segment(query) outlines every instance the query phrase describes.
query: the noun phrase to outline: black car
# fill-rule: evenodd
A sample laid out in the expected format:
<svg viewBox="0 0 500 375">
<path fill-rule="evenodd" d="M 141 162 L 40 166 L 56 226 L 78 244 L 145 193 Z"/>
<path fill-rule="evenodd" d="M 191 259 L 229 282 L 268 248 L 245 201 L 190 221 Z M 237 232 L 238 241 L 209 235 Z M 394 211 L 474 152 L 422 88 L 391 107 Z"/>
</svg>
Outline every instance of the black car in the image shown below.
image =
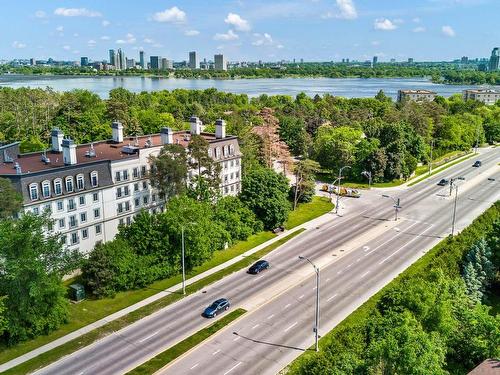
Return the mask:
<svg viewBox="0 0 500 375">
<path fill-rule="evenodd" d="M 226 298 L 222 298 L 215 301 L 209 306 L 205 309 L 202 315 L 207 318 L 212 318 L 216 316 L 219 313 L 225 310 L 229 310 L 230 304 L 229 302 Z"/>
<path fill-rule="evenodd" d="M 260 260 L 255 263 L 248 269 L 247 273 L 252 274 L 257 274 L 266 269 L 270 268 L 270 263 L 264 260 Z"/>
<path fill-rule="evenodd" d="M 473 167 L 480 167 L 482 166 L 482 162 L 479 160 L 477 160 L 473 165 Z"/>
<path fill-rule="evenodd" d="M 449 185 L 449 180 L 447 179 L 441 179 L 438 183 L 437 185 L 441 186 L 445 186 Z"/>
</svg>

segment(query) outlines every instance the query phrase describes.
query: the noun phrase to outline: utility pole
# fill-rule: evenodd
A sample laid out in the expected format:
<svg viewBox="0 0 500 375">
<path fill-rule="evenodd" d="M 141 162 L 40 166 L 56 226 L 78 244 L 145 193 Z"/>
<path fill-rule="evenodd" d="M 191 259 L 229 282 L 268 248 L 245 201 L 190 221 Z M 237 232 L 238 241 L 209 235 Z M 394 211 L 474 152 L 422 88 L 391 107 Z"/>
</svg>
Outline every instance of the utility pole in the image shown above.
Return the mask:
<svg viewBox="0 0 500 375">
<path fill-rule="evenodd" d="M 455 188 L 455 196 L 453 209 L 452 224 L 452 228 L 451 235 L 454 236 L 455 227 L 456 213 L 457 203 L 458 189 L 458 185 L 456 185 Z"/>
<path fill-rule="evenodd" d="M 343 169 L 348 168 L 352 168 L 349 166 L 344 166 L 339 169 L 339 174 L 337 190 L 337 195 L 336 202 L 335 213 L 338 214 L 339 203 L 340 193 L 340 188 L 341 184 L 342 174 Z"/>
<path fill-rule="evenodd" d="M 398 212 L 401 207 L 400 204 L 400 198 L 395 198 L 391 196 L 387 195 L 382 195 L 382 197 L 387 198 L 388 198 L 392 199 L 394 203 L 395 213 L 395 221 L 399 220 L 398 219 Z"/>
<path fill-rule="evenodd" d="M 303 256 L 299 256 L 300 261 L 301 260 L 307 260 L 313 267 L 316 274 L 316 302 L 315 321 L 315 325 L 313 330 L 315 334 L 315 348 L 316 352 L 319 352 L 319 307 L 320 309 L 319 301 L 320 291 L 319 293 L 320 283 L 320 269 L 308 258 Z"/>
<path fill-rule="evenodd" d="M 182 245 L 182 285 L 183 295 L 187 294 L 186 293 L 185 286 L 186 277 L 185 276 L 185 249 L 184 230 L 184 226 L 181 227 Z"/>
</svg>

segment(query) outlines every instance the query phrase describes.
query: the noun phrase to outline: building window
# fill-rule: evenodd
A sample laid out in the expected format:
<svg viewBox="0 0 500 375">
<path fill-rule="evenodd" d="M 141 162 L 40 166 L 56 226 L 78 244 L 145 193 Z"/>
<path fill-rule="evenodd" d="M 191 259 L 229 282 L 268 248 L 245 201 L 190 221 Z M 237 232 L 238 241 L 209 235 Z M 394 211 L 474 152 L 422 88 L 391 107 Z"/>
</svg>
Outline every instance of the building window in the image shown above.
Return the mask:
<svg viewBox="0 0 500 375">
<path fill-rule="evenodd" d="M 234 185 L 231 185 L 231 189 L 230 187 L 232 193 L 233 191 L 234 193 Z"/>
<path fill-rule="evenodd" d="M 125 186 L 124 189 L 124 196 L 128 196 L 130 195 L 130 191 L 129 186 Z"/>
<path fill-rule="evenodd" d="M 234 145 L 229 145 L 229 155 L 233 155 L 234 153 Z"/>
<path fill-rule="evenodd" d="M 146 166 L 141 166 L 141 171 L 142 177 L 145 177 L 147 172 Z"/>
<path fill-rule="evenodd" d="M 139 190 L 139 183 L 135 183 L 134 186 L 134 192 L 140 191 Z"/>
<path fill-rule="evenodd" d="M 99 201 L 99 197 L 98 193 L 93 193 L 93 202 L 97 202 Z"/>
<path fill-rule="evenodd" d="M 95 210 L 94 208 L 94 219 L 96 219 L 100 218 L 100 208 L 96 208 Z"/>
<path fill-rule="evenodd" d="M 61 243 L 65 245 L 66 243 L 67 245 L 67 237 L 68 236 L 65 235 L 61 236 Z"/>
<path fill-rule="evenodd" d="M 32 210 L 35 215 L 38 215 L 39 213 L 39 207 L 33 207 L 33 208 Z"/>
<path fill-rule="evenodd" d="M 228 162 L 224 162 L 223 164 L 223 168 L 226 169 L 228 168 Z"/>
<path fill-rule="evenodd" d="M 238 180 L 240 176 L 240 173 L 238 172 L 236 172 L 235 175 Z"/>
<path fill-rule="evenodd" d="M 118 189 L 117 187 L 117 192 L 116 194 L 117 198 L 121 198 L 122 196 L 122 189 L 120 186 Z"/>
<path fill-rule="evenodd" d="M 65 181 L 66 187 L 66 191 L 69 192 L 73 192 L 74 188 L 73 181 L 73 177 L 66 177 Z"/>
<path fill-rule="evenodd" d="M 143 189 L 147 189 L 147 182 L 145 181 L 144 180 L 142 184 L 143 188 Z"/>
<path fill-rule="evenodd" d="M 122 226 L 124 225 L 124 220 L 125 219 L 121 218 L 119 220 L 119 225 Z"/>
<path fill-rule="evenodd" d="M 72 232 L 74 233 L 71 233 L 71 245 L 74 245 L 78 243 L 79 241 L 78 234 L 76 232 Z"/>
<path fill-rule="evenodd" d="M 71 199 L 68 199 L 68 211 L 71 211 L 76 209 L 76 206 L 75 201 L 72 197 Z"/>
<path fill-rule="evenodd" d="M 208 148 L 208 156 L 211 157 L 212 157 L 212 148 Z"/>
<path fill-rule="evenodd" d="M 77 190 L 83 190 L 84 188 L 84 176 L 80 174 L 76 177 Z"/>
<path fill-rule="evenodd" d="M 61 218 L 60 220 L 59 218 L 59 228 L 62 229 L 60 228 L 65 228 L 65 218 Z"/>
<path fill-rule="evenodd" d="M 84 228 L 86 229 L 82 229 L 81 234 L 82 232 L 82 239 L 87 239 L 88 237 L 88 229 Z"/>
<path fill-rule="evenodd" d="M 220 159 L 221 156 L 220 149 L 221 148 L 217 147 L 214 149 L 215 153 L 215 159 Z"/>
<path fill-rule="evenodd" d="M 131 202 L 127 201 L 125 203 L 125 211 L 130 211 L 131 205 L 130 207 L 130 203 Z"/>
<path fill-rule="evenodd" d="M 140 199 L 138 198 L 136 198 L 134 202 L 136 207 L 140 206 Z"/>
<path fill-rule="evenodd" d="M 239 159 L 236 159 L 235 164 L 236 162 L 236 166 L 239 166 L 240 162 Z"/>
<path fill-rule="evenodd" d="M 228 181 L 228 175 L 224 175 L 224 182 L 227 183 Z"/>
<path fill-rule="evenodd" d="M 231 173 L 230 176 L 230 180 L 233 180 L 234 176 L 234 173 Z"/>
<path fill-rule="evenodd" d="M 80 196 L 79 199 L 79 204 L 81 205 L 85 205 L 86 201 L 85 196 Z"/>
<path fill-rule="evenodd" d="M 231 160 L 230 163 L 230 167 L 234 167 L 234 160 Z"/>
<path fill-rule="evenodd" d="M 139 178 L 139 168 L 135 167 L 134 169 L 133 167 L 133 178 Z"/>
<path fill-rule="evenodd" d="M 96 226 L 95 224 L 95 233 L 97 234 L 101 234 L 101 224 L 97 224 Z"/>
<path fill-rule="evenodd" d="M 80 220 L 82 223 L 87 221 L 87 216 L 86 212 L 82 212 L 81 214 L 80 212 Z"/>
<path fill-rule="evenodd" d="M 57 209 L 58 211 L 62 211 L 64 209 L 63 202 L 64 201 L 58 201 L 57 204 Z"/>
<path fill-rule="evenodd" d="M 38 185 L 36 184 L 32 184 L 29 186 L 30 196 L 31 200 L 37 200 L 38 198 Z"/>
<path fill-rule="evenodd" d="M 223 156 L 224 156 L 226 157 L 228 153 L 227 151 L 227 147 L 225 146 L 222 147 L 223 152 Z"/>
<path fill-rule="evenodd" d="M 120 171 L 116 171 L 115 174 L 115 181 L 117 182 L 121 181 L 121 173 Z"/>
<path fill-rule="evenodd" d="M 148 196 L 144 196 L 143 198 L 143 202 L 144 204 L 148 204 Z"/>
<path fill-rule="evenodd" d="M 126 219 L 127 226 L 128 225 L 132 224 L 131 223 L 131 218 L 129 215 Z"/>
<path fill-rule="evenodd" d="M 46 204 L 44 208 L 44 211 L 47 212 L 52 213 L 52 207 L 50 203 L 48 204 Z"/>
<path fill-rule="evenodd" d="M 98 175 L 97 171 L 93 171 L 92 173 L 91 171 L 91 183 L 92 187 L 97 187 L 98 185 Z"/>
<path fill-rule="evenodd" d="M 223 189 L 225 190 L 225 194 L 228 194 L 229 190 L 227 186 Z"/>
<path fill-rule="evenodd" d="M 58 179 L 54 180 L 54 190 L 56 195 L 61 195 L 62 193 L 62 181 L 61 179 Z"/>
<path fill-rule="evenodd" d="M 49 181 L 44 181 L 42 184 L 42 193 L 44 198 L 49 198 L 51 194 L 50 183 Z"/>
<path fill-rule="evenodd" d="M 69 217 L 69 227 L 72 228 L 76 227 L 78 224 L 76 217 L 76 215 L 74 215 Z"/>
<path fill-rule="evenodd" d="M 123 170 L 123 180 L 125 180 L 125 181 L 129 179 L 129 177 L 128 170 Z"/>
<path fill-rule="evenodd" d="M 118 206 L 117 211 L 119 214 L 123 212 L 123 203 L 119 203 Z"/>
</svg>

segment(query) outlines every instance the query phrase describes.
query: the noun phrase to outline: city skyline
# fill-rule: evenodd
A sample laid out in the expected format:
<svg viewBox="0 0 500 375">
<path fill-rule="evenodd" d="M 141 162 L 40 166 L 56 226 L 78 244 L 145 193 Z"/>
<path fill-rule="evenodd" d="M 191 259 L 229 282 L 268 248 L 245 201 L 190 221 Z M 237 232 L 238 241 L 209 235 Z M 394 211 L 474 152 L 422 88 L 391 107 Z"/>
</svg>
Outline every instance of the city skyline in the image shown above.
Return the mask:
<svg viewBox="0 0 500 375">
<path fill-rule="evenodd" d="M 420 0 L 411 4 L 397 4 L 397 9 L 392 1 L 380 1 L 375 4 L 360 0 L 341 0 L 251 1 L 218 1 L 211 9 L 192 1 L 179 2 L 168 1 L 158 4 L 129 4 L 122 8 L 115 2 L 105 4 L 91 0 L 84 3 L 80 1 L 56 2 L 49 6 L 33 1 L 4 7 L 11 16 L 1 27 L 4 43 L 0 43 L 0 59 L 21 58 L 80 60 L 80 56 L 87 56 L 92 60 L 107 59 L 107 50 L 121 48 L 127 56 L 138 56 L 141 48 L 151 55 L 166 56 L 169 60 L 182 61 L 187 60 L 189 51 L 197 51 L 198 60 L 221 53 L 229 60 L 260 60 L 303 59 L 307 61 L 328 61 L 346 58 L 366 60 L 377 56 L 380 63 L 392 59 L 404 60 L 412 56 L 416 61 L 433 60 L 452 60 L 464 55 L 472 57 L 488 57 L 492 47 L 498 45 L 500 32 L 496 26 L 495 16 L 500 10 L 500 4 L 485 0 Z M 475 24 L 474 34 L 470 32 L 469 21 L 480 17 L 481 22 Z"/>
</svg>

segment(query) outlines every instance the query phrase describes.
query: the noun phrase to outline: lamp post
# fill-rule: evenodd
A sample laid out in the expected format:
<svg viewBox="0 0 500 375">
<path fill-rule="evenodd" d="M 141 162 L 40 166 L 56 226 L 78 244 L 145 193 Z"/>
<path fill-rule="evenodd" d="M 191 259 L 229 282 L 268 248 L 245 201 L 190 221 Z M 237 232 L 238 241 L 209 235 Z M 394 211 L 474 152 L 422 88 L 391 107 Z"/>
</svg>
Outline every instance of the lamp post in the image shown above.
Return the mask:
<svg viewBox="0 0 500 375">
<path fill-rule="evenodd" d="M 434 139 L 432 139 L 431 142 L 430 154 L 429 167 L 429 175 L 431 175 L 432 169 L 432 155 L 433 151 Z"/>
<path fill-rule="evenodd" d="M 307 260 L 313 267 L 316 274 L 316 301 L 315 324 L 314 330 L 315 336 L 315 348 L 316 352 L 319 352 L 319 346 L 318 342 L 319 336 L 319 297 L 320 295 L 319 290 L 320 284 L 319 286 L 320 278 L 320 270 L 309 258 L 302 256 L 297 257 L 301 260 Z"/>
<path fill-rule="evenodd" d="M 364 171 L 360 174 L 368 178 L 369 185 L 368 188 L 370 189 L 372 181 L 372 175 L 371 171 Z"/>
<path fill-rule="evenodd" d="M 451 236 L 453 236 L 455 231 L 456 211 L 457 208 L 458 190 L 459 185 L 456 182 L 456 180 L 465 180 L 465 178 L 463 177 L 460 177 L 456 178 L 452 178 L 450 181 L 450 197 L 453 187 L 455 190 L 455 194 L 453 207 L 452 220 L 452 225 Z"/>
<path fill-rule="evenodd" d="M 187 294 L 186 293 L 185 286 L 186 277 L 185 279 L 185 247 L 184 230 L 184 226 L 181 227 L 182 247 L 182 285 L 183 295 Z"/>
<path fill-rule="evenodd" d="M 398 219 L 398 210 L 401 208 L 400 203 L 400 198 L 398 197 L 395 198 L 391 196 L 387 195 L 382 195 L 382 197 L 387 198 L 388 198 L 392 199 L 394 203 L 395 213 L 395 221 L 399 220 Z"/>
<path fill-rule="evenodd" d="M 342 176 L 342 171 L 347 168 L 352 168 L 349 166 L 344 166 L 339 169 L 339 175 L 337 189 L 336 209 L 335 211 L 336 215 L 338 212 L 339 202 L 340 192 L 340 188 Z"/>
</svg>

